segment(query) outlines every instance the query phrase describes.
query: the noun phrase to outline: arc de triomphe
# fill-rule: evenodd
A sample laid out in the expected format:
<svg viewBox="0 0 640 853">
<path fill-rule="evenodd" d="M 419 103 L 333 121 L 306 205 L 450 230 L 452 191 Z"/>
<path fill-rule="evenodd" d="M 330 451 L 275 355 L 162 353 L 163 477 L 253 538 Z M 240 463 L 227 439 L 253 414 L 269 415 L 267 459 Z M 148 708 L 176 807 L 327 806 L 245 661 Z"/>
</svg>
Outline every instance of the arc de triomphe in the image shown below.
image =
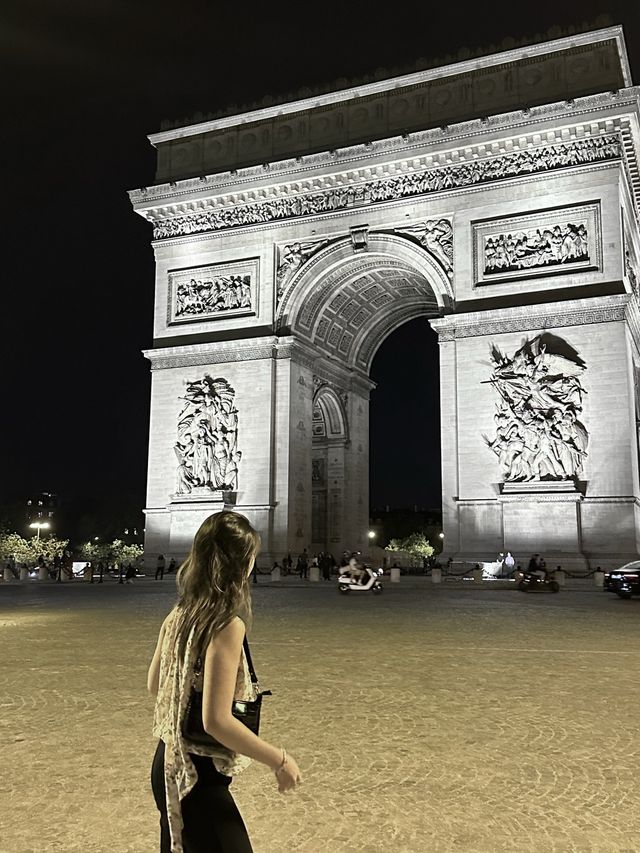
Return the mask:
<svg viewBox="0 0 640 853">
<path fill-rule="evenodd" d="M 159 153 L 156 184 L 130 193 L 135 210 L 153 223 L 157 274 L 153 348 L 145 353 L 153 369 L 145 549 L 147 553 L 184 554 L 201 519 L 225 505 L 236 505 L 261 531 L 266 561 L 290 552 L 365 548 L 368 525 L 369 368 L 384 338 L 411 318 L 426 316 L 439 335 L 444 551 L 455 559 L 479 559 L 509 548 L 524 558 L 536 550 L 568 567 L 608 563 L 638 554 L 640 492 L 638 449 L 640 352 L 638 191 L 639 93 L 631 81 L 621 28 L 613 27 L 335 92 L 161 131 L 150 138 Z"/>
</svg>

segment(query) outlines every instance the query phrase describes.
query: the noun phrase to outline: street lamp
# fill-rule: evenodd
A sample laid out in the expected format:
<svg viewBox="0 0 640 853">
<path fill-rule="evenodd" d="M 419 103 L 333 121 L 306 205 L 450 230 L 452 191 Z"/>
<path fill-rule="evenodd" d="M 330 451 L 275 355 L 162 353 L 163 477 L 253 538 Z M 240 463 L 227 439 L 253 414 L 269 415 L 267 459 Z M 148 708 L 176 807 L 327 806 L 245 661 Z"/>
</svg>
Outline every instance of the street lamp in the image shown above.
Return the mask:
<svg viewBox="0 0 640 853">
<path fill-rule="evenodd" d="M 48 529 L 50 526 L 49 522 L 34 522 L 29 525 L 30 528 L 37 530 L 37 534 L 36 538 L 38 542 L 40 538 L 40 529 Z"/>
</svg>

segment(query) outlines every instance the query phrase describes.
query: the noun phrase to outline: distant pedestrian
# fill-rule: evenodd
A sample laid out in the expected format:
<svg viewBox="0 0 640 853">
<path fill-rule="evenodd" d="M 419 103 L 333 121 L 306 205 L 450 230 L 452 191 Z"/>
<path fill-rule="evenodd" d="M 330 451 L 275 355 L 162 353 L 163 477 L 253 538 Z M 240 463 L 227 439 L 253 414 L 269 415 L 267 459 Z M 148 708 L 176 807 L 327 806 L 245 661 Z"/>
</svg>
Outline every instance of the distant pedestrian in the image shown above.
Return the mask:
<svg viewBox="0 0 640 853">
<path fill-rule="evenodd" d="M 331 567 L 331 559 L 328 553 L 322 552 L 319 559 L 319 564 L 322 574 L 323 580 L 327 580 L 330 581 Z"/>
<path fill-rule="evenodd" d="M 165 567 L 165 560 L 164 555 L 160 554 L 157 559 L 157 566 L 155 576 L 156 581 L 158 577 L 162 580 L 164 575 Z"/>
<path fill-rule="evenodd" d="M 174 558 L 172 558 L 169 564 L 168 569 L 168 573 L 172 573 L 175 572 L 176 568 L 176 562 Z"/>
<path fill-rule="evenodd" d="M 302 553 L 298 556 L 297 563 L 296 567 L 300 577 L 300 579 L 307 578 L 308 572 L 308 565 L 309 567 L 307 549 L 305 548 Z"/>
<path fill-rule="evenodd" d="M 507 551 L 505 558 L 504 556 L 502 575 L 509 576 L 513 572 L 515 565 L 515 560 L 510 551 Z"/>
</svg>

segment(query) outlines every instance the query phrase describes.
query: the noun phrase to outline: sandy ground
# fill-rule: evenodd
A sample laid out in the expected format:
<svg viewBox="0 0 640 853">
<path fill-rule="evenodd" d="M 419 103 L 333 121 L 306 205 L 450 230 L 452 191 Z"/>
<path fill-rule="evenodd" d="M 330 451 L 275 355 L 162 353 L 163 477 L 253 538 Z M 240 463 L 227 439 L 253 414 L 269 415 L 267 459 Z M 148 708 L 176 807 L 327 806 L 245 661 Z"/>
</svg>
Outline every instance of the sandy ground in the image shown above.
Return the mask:
<svg viewBox="0 0 640 853">
<path fill-rule="evenodd" d="M 304 787 L 292 794 L 280 796 L 267 769 L 253 764 L 232 786 L 257 852 L 296 851 L 303 853 L 444 853 L 449 850 L 470 853 L 637 853 L 640 849 L 639 711 L 640 707 L 640 600 L 625 601 L 588 587 L 552 595 L 463 588 L 461 584 L 436 587 L 421 578 L 386 587 L 383 596 L 339 596 L 333 584 L 258 585 L 254 593 L 253 655 L 264 686 L 275 690 L 265 707 L 263 735 L 294 753 L 305 775 Z M 152 853 L 158 849 L 157 816 L 149 785 L 152 703 L 145 690 L 146 671 L 162 619 L 173 603 L 173 580 L 119 584 L 0 584 L 0 775 L 2 795 L 0 841 L 1 853 Z"/>
</svg>

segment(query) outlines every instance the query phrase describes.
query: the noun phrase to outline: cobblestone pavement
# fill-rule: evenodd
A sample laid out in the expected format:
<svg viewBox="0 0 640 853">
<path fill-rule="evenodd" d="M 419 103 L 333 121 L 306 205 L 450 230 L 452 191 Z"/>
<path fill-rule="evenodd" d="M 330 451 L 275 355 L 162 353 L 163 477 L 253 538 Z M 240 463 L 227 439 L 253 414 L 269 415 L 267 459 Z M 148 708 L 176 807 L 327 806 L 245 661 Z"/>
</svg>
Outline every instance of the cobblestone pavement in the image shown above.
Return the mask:
<svg viewBox="0 0 640 853">
<path fill-rule="evenodd" d="M 615 853 L 640 852 L 640 798 L 638 766 L 640 600 L 624 601 L 595 589 L 547 594 L 433 585 L 421 579 L 404 579 L 400 585 L 387 584 L 383 596 L 338 594 L 333 584 L 257 585 L 254 595 L 253 653 L 263 684 L 275 690 L 265 707 L 263 733 L 269 740 L 286 745 L 300 762 L 306 780 L 298 792 L 281 797 L 267 769 L 255 764 L 232 785 L 257 852 L 296 851 L 303 853 L 449 853 Z M 0 584 L 0 705 L 1 853 L 152 853 L 157 850 L 157 817 L 148 779 L 154 744 L 150 734 L 152 703 L 145 690 L 146 671 L 162 618 L 173 603 L 173 579 L 139 581 L 134 585 Z"/>
</svg>

